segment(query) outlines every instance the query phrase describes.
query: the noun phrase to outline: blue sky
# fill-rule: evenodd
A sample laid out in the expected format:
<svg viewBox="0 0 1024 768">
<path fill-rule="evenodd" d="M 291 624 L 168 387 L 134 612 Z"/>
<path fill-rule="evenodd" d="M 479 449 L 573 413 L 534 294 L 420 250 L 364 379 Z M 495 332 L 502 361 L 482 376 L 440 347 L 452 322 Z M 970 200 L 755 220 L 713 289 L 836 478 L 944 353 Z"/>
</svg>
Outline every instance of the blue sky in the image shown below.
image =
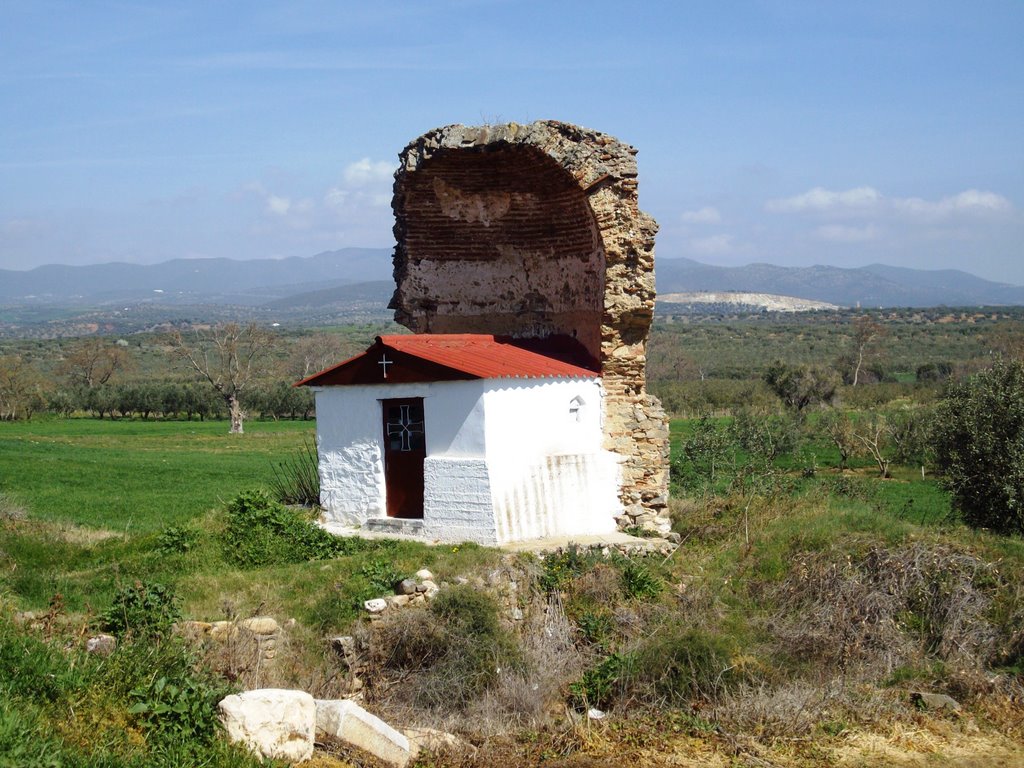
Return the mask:
<svg viewBox="0 0 1024 768">
<path fill-rule="evenodd" d="M 860 265 L 880 262 L 898 266 L 964 269 L 992 279 L 1024 285 L 1024 1 L 951 2 L 906 0 L 713 2 L 596 2 L 425 0 L 374 2 L 16 2 L 0 0 L 0 268 L 26 269 L 43 263 L 154 262 L 177 257 L 282 257 L 352 246 L 391 246 L 390 184 L 397 154 L 413 138 L 440 124 L 562 119 L 610 133 L 639 148 L 641 206 L 659 220 L 658 258 L 684 256 L 715 264 Z"/>
</svg>

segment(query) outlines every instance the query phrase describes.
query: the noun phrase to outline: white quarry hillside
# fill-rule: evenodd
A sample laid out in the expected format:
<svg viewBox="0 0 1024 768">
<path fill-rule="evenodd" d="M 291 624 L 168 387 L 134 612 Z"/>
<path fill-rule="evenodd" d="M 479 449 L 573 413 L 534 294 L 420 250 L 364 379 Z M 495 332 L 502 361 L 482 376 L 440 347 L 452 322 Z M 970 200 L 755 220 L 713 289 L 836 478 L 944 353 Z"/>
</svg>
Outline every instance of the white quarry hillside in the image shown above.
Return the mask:
<svg viewBox="0 0 1024 768">
<path fill-rule="evenodd" d="M 668 293 L 658 295 L 658 302 L 664 304 L 728 304 L 762 308 L 768 311 L 793 312 L 820 310 L 834 310 L 839 309 L 838 305 L 825 302 L 786 296 L 763 293 L 723 291 L 719 292 L 700 291 L 696 292 Z"/>
</svg>

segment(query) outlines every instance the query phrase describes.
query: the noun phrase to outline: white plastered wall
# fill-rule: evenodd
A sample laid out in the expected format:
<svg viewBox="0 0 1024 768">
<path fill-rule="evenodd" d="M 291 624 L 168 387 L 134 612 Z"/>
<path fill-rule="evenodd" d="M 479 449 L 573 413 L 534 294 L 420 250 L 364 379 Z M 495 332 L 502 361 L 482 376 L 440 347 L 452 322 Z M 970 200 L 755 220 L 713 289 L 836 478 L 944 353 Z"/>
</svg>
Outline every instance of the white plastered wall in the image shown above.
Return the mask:
<svg viewBox="0 0 1024 768">
<path fill-rule="evenodd" d="M 498 379 L 407 384 L 337 386 L 316 388 L 318 449 L 320 454 L 321 501 L 327 526 L 359 526 L 369 519 L 387 516 L 380 401 L 389 398 L 423 397 L 427 454 L 424 464 L 424 536 L 441 541 L 474 541 L 488 545 L 545 536 L 599 534 L 615 531 L 615 515 L 622 513 L 618 499 L 619 457 L 601 449 L 602 388 L 598 379 Z"/>
<path fill-rule="evenodd" d="M 486 381 L 485 396 L 487 462 L 493 502 L 497 543 L 553 536 L 606 534 L 616 530 L 615 516 L 622 513 L 618 492 L 620 471 L 618 455 L 602 449 L 603 390 L 599 379 L 538 379 L 525 381 L 500 379 Z"/>
</svg>

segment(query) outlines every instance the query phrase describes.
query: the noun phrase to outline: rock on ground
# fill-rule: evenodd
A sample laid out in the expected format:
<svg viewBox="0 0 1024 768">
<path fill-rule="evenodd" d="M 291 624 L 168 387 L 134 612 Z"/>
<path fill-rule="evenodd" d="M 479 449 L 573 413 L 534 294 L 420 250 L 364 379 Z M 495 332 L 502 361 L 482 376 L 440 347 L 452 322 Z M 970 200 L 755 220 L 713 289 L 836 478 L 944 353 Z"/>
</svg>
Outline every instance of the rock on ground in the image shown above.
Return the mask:
<svg viewBox="0 0 1024 768">
<path fill-rule="evenodd" d="M 316 719 L 316 706 L 312 696 L 302 691 L 278 689 L 257 689 L 226 697 L 219 704 L 221 719 L 230 740 L 243 743 L 256 753 L 268 758 L 296 762 L 308 761 L 313 753 Z"/>
<path fill-rule="evenodd" d="M 378 759 L 396 768 L 404 768 L 411 756 L 408 738 L 377 717 L 350 700 L 316 700 L 316 729 L 318 733 L 337 738 L 372 755 Z"/>
</svg>

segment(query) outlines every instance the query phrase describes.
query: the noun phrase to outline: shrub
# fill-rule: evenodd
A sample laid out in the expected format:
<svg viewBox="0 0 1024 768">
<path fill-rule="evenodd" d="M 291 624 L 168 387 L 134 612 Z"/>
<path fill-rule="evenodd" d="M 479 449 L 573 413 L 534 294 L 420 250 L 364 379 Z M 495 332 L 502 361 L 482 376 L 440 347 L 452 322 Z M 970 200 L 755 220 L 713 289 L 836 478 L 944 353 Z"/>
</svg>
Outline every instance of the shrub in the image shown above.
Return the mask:
<svg viewBox="0 0 1024 768">
<path fill-rule="evenodd" d="M 678 703 L 697 697 L 712 697 L 732 681 L 729 647 L 724 637 L 699 629 L 669 625 L 649 638 L 635 654 L 630 683 L 639 695 L 650 696 L 652 692 L 659 698 Z"/>
<path fill-rule="evenodd" d="M 133 689 L 129 695 L 134 702 L 128 712 L 137 715 L 147 729 L 158 734 L 162 739 L 175 739 L 208 741 L 214 735 L 218 723 L 217 714 L 217 704 L 228 692 L 226 687 L 192 675 L 171 680 L 164 674 Z"/>
<path fill-rule="evenodd" d="M 224 553 L 228 560 L 242 567 L 251 568 L 332 558 L 374 547 L 373 543 L 360 539 L 334 536 L 316 525 L 307 511 L 286 507 L 270 498 L 266 491 L 256 490 L 240 494 L 228 504 L 227 523 L 223 536 Z"/>
<path fill-rule="evenodd" d="M 590 707 L 607 708 L 619 690 L 624 669 L 628 667 L 630 659 L 619 654 L 611 654 L 603 659 L 595 666 L 585 671 L 581 678 L 570 685 L 570 690 L 572 705 L 580 710 Z"/>
<path fill-rule="evenodd" d="M 376 624 L 371 631 L 370 656 L 380 668 L 403 673 L 403 695 L 408 695 L 416 706 L 436 708 L 443 711 L 462 711 L 503 677 L 520 671 L 523 662 L 521 650 L 510 632 L 501 625 L 498 616 L 498 605 L 490 596 L 467 585 L 460 585 L 441 590 L 426 611 L 411 609 L 397 613 Z"/>
<path fill-rule="evenodd" d="M 963 384 L 951 388 L 938 406 L 933 427 L 933 441 L 937 465 L 946 477 L 946 483 L 953 496 L 953 504 L 970 526 L 988 528 L 1001 533 L 1024 533 L 1024 361 L 1000 362 L 990 370 L 979 373 Z"/>
<path fill-rule="evenodd" d="M 646 565 L 628 560 L 622 568 L 621 574 L 622 590 L 628 598 L 651 599 L 656 597 L 662 592 L 664 585 L 660 578 L 653 574 Z"/>
<path fill-rule="evenodd" d="M 390 559 L 378 558 L 367 563 L 361 567 L 360 572 L 366 579 L 374 593 L 391 593 L 399 582 L 403 579 L 404 575 L 396 570 Z"/>
<path fill-rule="evenodd" d="M 196 530 L 181 526 L 168 526 L 158 535 L 156 545 L 158 551 L 166 555 L 187 553 L 198 543 L 199 534 Z"/>
<path fill-rule="evenodd" d="M 100 616 L 99 622 L 103 628 L 117 635 L 127 635 L 160 636 L 166 634 L 180 615 L 178 599 L 171 588 L 155 582 L 145 582 L 137 580 L 132 584 L 121 588 L 116 594 L 110 608 Z"/>
<path fill-rule="evenodd" d="M 543 561 L 543 572 L 540 577 L 539 584 L 544 591 L 551 592 L 561 588 L 572 579 L 589 570 L 597 562 L 598 556 L 579 549 L 575 544 L 570 544 L 564 551 L 546 556 Z"/>
</svg>

